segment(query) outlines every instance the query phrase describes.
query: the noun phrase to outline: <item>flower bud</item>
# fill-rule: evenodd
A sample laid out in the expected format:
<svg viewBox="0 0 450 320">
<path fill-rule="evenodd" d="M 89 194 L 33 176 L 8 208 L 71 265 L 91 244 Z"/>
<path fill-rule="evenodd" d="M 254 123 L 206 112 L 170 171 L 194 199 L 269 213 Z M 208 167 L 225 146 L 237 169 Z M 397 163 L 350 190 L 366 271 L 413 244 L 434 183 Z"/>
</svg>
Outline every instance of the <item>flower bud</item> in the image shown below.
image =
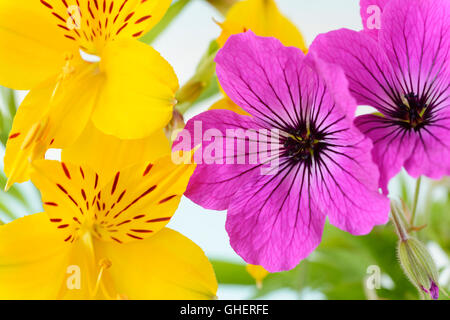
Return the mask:
<svg viewBox="0 0 450 320">
<path fill-rule="evenodd" d="M 174 109 L 171 121 L 170 121 L 164 129 L 164 132 L 167 138 L 168 139 L 169 139 L 171 143 L 175 140 L 179 132 L 184 128 L 185 124 L 183 116 L 180 112 L 175 109 Z"/>
<path fill-rule="evenodd" d="M 430 254 L 424 245 L 418 240 L 410 236 L 408 239 L 399 242 L 398 249 L 398 255 L 400 263 L 405 273 L 413 284 L 421 291 L 426 293 L 433 299 L 437 300 L 439 296 L 438 277 L 438 273 L 437 268 Z"/>
<path fill-rule="evenodd" d="M 263 266 L 247 264 L 246 269 L 249 274 L 255 279 L 257 288 L 260 289 L 262 288 L 262 282 L 264 279 L 269 273 L 269 272 L 262 267 Z"/>
<path fill-rule="evenodd" d="M 211 5 L 215 7 L 218 11 L 224 15 L 225 15 L 232 6 L 233 4 L 237 2 L 237 0 L 207 0 Z"/>
</svg>

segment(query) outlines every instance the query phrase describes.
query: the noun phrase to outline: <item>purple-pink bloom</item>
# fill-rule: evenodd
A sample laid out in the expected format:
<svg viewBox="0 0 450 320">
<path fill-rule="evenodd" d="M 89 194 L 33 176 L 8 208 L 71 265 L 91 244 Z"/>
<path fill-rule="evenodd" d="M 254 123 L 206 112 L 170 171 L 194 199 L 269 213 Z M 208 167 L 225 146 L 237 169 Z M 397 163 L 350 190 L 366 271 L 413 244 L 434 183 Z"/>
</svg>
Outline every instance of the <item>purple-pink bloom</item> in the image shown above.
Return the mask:
<svg viewBox="0 0 450 320">
<path fill-rule="evenodd" d="M 430 295 L 430 297 L 434 300 L 438 300 L 439 298 L 439 288 L 433 280 L 431 280 L 431 287 L 428 289 L 427 289 L 422 286 L 421 285 L 421 290 L 426 293 Z"/>
<path fill-rule="evenodd" d="M 186 127 L 191 136 L 195 136 L 195 126 L 201 123 L 203 132 L 212 130 L 232 143 L 222 145 L 222 150 L 206 157 L 217 156 L 221 162 L 213 164 L 199 163 L 189 184 L 186 194 L 193 201 L 206 208 L 220 210 L 228 209 L 226 227 L 232 247 L 246 262 L 262 266 L 271 272 L 291 269 L 312 252 L 320 243 L 326 218 L 335 226 L 356 235 L 368 234 L 375 225 L 384 224 L 388 221 L 389 200 L 378 192 L 379 172 L 370 155 L 372 144 L 353 124 L 356 102 L 349 92 L 347 81 L 342 70 L 316 59 L 312 52 L 305 56 L 298 48 L 284 47 L 277 39 L 258 37 L 249 31 L 231 37 L 216 56 L 217 75 L 224 90 L 233 101 L 247 111 L 251 116 L 243 116 L 227 110 L 213 110 L 202 113 L 189 121 Z M 240 155 L 248 161 L 240 164 L 227 164 L 229 151 L 238 145 L 233 136 L 227 135 L 227 129 L 250 129 L 279 129 L 279 140 L 269 157 L 279 157 L 279 167 L 271 174 L 262 174 L 260 169 L 268 163 L 270 159 L 251 164 L 248 160 L 251 155 L 262 150 L 249 150 L 250 139 L 245 139 L 246 151 L 230 156 L 236 159 Z M 213 138 L 203 139 L 197 135 L 189 148 L 202 143 L 202 148 L 196 152 L 206 151 L 217 140 Z M 181 139 L 174 144 L 174 150 L 180 149 Z"/>
<path fill-rule="evenodd" d="M 380 168 L 380 185 L 386 193 L 389 180 L 404 167 L 411 176 L 416 177 L 423 175 L 436 179 L 450 174 L 450 98 L 449 94 L 450 28 L 450 0 L 397 0 L 381 1 L 361 0 L 361 12 L 365 30 L 360 32 L 342 29 L 319 36 L 311 46 L 322 60 L 341 66 L 344 70 L 349 82 L 349 88 L 359 104 L 373 106 L 378 110 L 380 114 L 364 115 L 357 118 L 356 125 L 374 142 L 373 158 Z M 368 17 L 367 10 L 371 2 L 379 5 L 382 10 L 380 30 L 367 29 Z"/>
</svg>

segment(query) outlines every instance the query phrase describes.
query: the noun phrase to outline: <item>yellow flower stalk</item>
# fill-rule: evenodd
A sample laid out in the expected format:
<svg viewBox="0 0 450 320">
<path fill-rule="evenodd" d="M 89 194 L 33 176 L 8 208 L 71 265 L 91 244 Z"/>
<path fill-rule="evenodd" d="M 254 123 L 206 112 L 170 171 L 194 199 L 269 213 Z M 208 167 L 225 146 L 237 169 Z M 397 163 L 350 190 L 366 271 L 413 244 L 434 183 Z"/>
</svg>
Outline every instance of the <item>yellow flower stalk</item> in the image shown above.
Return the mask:
<svg viewBox="0 0 450 320">
<path fill-rule="evenodd" d="M 261 266 L 259 265 L 246 264 L 246 271 L 255 279 L 256 285 L 258 289 L 262 289 L 263 284 L 263 280 L 269 275 L 269 272 Z"/>
<path fill-rule="evenodd" d="M 286 46 L 294 46 L 306 53 L 307 49 L 305 42 L 302 35 L 296 26 L 286 17 L 280 12 L 274 0 L 246 0 L 235 3 L 230 9 L 227 14 L 224 22 L 218 23 L 222 30 L 221 35 L 216 39 L 221 48 L 231 35 L 241 33 L 250 30 L 259 36 L 274 37 L 278 39 Z M 214 104 L 210 109 L 227 109 L 244 115 L 248 114 L 244 111 L 223 93 L 226 96 Z"/>
<path fill-rule="evenodd" d="M 151 47 L 138 41 L 139 37 L 149 31 L 163 16 L 170 4 L 171 0 L 22 0 L 1 0 L 0 5 L 0 84 L 11 88 L 31 90 L 18 110 L 7 144 L 5 160 L 5 172 L 9 179 L 7 184 L 29 180 L 31 160 L 42 158 L 48 148 L 64 148 L 76 140 L 90 121 L 102 132 L 124 139 L 137 139 L 146 137 L 163 128 L 170 120 L 175 102 L 174 96 L 178 88 L 178 81 L 171 66 Z"/>
<path fill-rule="evenodd" d="M 65 161 L 36 160 L 33 164 L 32 181 L 41 192 L 45 212 L 24 217 L 0 227 L 0 299 L 212 299 L 216 296 L 217 284 L 212 267 L 202 250 L 191 241 L 177 232 L 165 227 L 175 211 L 196 164 L 174 165 L 169 155 L 153 161 L 125 167 L 111 175 L 109 169 L 97 172 L 84 165 L 65 162 L 71 158 L 65 153 Z M 121 143 L 117 138 L 104 136 L 106 145 L 110 147 Z M 98 140 L 90 145 L 86 143 L 82 148 L 86 150 L 97 144 Z M 129 160 L 111 160 L 117 163 L 124 163 Z M 98 167 L 102 162 L 94 162 L 94 167 Z M 102 137 L 103 133 L 97 133 L 97 139 Z M 140 157 L 131 155 L 132 161 Z"/>
</svg>

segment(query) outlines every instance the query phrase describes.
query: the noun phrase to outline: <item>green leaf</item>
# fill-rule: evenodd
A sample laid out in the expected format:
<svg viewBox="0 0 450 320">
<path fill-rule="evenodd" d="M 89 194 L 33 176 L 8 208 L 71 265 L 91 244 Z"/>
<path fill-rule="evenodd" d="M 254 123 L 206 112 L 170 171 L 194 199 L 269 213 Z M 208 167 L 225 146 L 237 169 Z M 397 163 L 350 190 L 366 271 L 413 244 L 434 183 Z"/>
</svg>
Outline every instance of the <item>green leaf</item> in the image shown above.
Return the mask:
<svg viewBox="0 0 450 320">
<path fill-rule="evenodd" d="M 139 40 L 145 43 L 150 44 L 155 41 L 155 40 L 171 23 L 182 11 L 185 7 L 191 0 L 178 0 L 170 6 L 166 13 L 159 23 L 146 34 Z"/>
<path fill-rule="evenodd" d="M 14 94 L 14 90 L 0 86 L 0 92 L 3 104 L 6 107 L 2 110 L 0 110 L 0 139 L 1 143 L 5 146 L 12 126 L 12 124 L 17 108 L 16 100 Z"/>
<path fill-rule="evenodd" d="M 218 260 L 211 260 L 211 262 L 215 271 L 217 279 L 220 284 L 250 285 L 255 285 L 255 280 L 250 276 L 246 270 L 246 265 L 244 264 L 235 263 Z"/>
</svg>

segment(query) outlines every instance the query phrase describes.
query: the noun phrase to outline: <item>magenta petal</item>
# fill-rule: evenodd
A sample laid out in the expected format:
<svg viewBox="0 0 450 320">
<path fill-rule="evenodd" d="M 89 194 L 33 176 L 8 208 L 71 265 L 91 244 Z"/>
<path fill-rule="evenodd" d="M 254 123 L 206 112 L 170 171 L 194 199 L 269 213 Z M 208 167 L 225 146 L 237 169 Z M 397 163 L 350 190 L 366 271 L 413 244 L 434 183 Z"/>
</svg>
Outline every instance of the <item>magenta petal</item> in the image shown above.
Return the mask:
<svg viewBox="0 0 450 320">
<path fill-rule="evenodd" d="M 416 144 L 416 139 L 413 133 L 401 130 L 399 127 L 393 126 L 382 117 L 374 115 L 364 115 L 358 117 L 355 122 L 359 129 L 373 141 L 374 146 L 372 152 L 373 160 L 379 165 L 380 175 L 380 186 L 386 194 L 388 192 L 387 187 L 390 179 L 399 173 L 405 161 L 411 156 Z"/>
<path fill-rule="evenodd" d="M 439 288 L 433 280 L 431 286 L 429 290 L 430 295 L 434 301 L 439 299 Z"/>
<path fill-rule="evenodd" d="M 227 94 L 235 103 L 266 124 L 279 127 L 288 124 L 292 125 L 295 121 L 296 114 L 295 105 L 299 98 L 298 84 L 299 82 L 297 69 L 301 66 L 304 59 L 304 53 L 297 48 L 283 46 L 280 41 L 274 38 L 257 37 L 249 31 L 243 34 L 234 35 L 229 38 L 223 49 L 219 51 L 215 59 L 217 64 L 216 71 L 221 85 Z"/>
<path fill-rule="evenodd" d="M 327 62 L 341 66 L 344 70 L 349 82 L 350 92 L 354 95 L 359 105 L 369 105 L 373 106 L 383 113 L 395 108 L 395 106 L 391 101 L 392 94 L 394 87 L 394 79 L 392 78 L 393 70 L 387 57 L 381 49 L 378 43 L 369 36 L 363 33 L 345 29 L 339 30 L 320 35 L 316 38 L 311 47 L 311 51 L 315 52 L 319 57 Z"/>
<path fill-rule="evenodd" d="M 437 118 L 436 123 L 417 134 L 416 145 L 411 155 L 406 161 L 404 165 L 405 168 L 410 175 L 417 178 L 422 175 L 435 179 L 439 179 L 446 175 L 450 175 L 450 141 L 449 137 L 450 133 L 450 109 L 448 113 L 443 113 Z"/>
<path fill-rule="evenodd" d="M 450 71 L 450 1 L 446 0 L 391 0 L 385 9 L 382 18 L 382 28 L 379 35 L 379 43 L 389 58 L 403 88 L 408 92 L 421 93 L 426 90 L 425 86 L 433 81 L 436 86 L 443 88 L 448 87 Z"/>
<path fill-rule="evenodd" d="M 200 114 L 188 121 L 184 131 L 192 138 L 190 144 L 184 145 L 180 134 L 174 144 L 173 150 L 189 150 L 196 146 L 203 145 L 196 152 L 194 160 L 197 164 L 196 170 L 190 180 L 185 195 L 197 204 L 209 209 L 222 210 L 227 209 L 231 198 L 241 185 L 245 183 L 254 176 L 260 174 L 258 162 L 250 164 L 248 152 L 250 147 L 248 140 L 243 144 L 241 149 L 237 149 L 237 141 L 227 146 L 227 141 L 234 141 L 234 137 L 226 134 L 228 129 L 259 130 L 252 117 L 239 115 L 229 110 L 212 110 Z M 215 142 L 219 143 L 217 150 L 222 146 L 222 154 L 215 154 L 212 149 L 208 152 Z M 224 138 L 216 140 L 216 135 Z M 238 158 L 243 162 L 243 164 L 238 164 Z M 231 148 L 233 154 L 229 152 Z"/>
<path fill-rule="evenodd" d="M 389 218 L 388 214 L 390 209 L 389 199 L 379 193 L 378 188 L 379 172 L 371 157 L 372 142 L 367 138 L 356 128 L 352 128 L 337 135 L 339 139 L 335 147 L 329 148 L 330 152 L 323 155 L 323 165 L 319 169 L 319 176 L 323 179 L 318 179 L 313 194 L 319 208 L 328 215 L 330 223 L 339 228 L 355 235 L 360 235 L 369 233 L 375 225 L 387 224 Z"/>
<path fill-rule="evenodd" d="M 383 10 L 386 5 L 390 0 L 360 0 L 360 12 L 364 29 L 364 33 L 365 32 L 376 40 L 378 39 L 378 33 L 381 26 L 381 18 Z"/>
<path fill-rule="evenodd" d="M 253 182 L 249 183 L 242 188 L 233 200 L 228 211 L 226 229 L 230 237 L 231 247 L 248 263 L 261 265 L 270 272 L 277 272 L 291 269 L 314 250 L 320 242 L 325 220 L 325 215 L 319 211 L 310 197 L 312 186 L 307 184 L 312 177 L 308 177 L 308 172 L 300 166 L 286 168 L 279 175 L 271 176 L 262 176 Z"/>
</svg>

